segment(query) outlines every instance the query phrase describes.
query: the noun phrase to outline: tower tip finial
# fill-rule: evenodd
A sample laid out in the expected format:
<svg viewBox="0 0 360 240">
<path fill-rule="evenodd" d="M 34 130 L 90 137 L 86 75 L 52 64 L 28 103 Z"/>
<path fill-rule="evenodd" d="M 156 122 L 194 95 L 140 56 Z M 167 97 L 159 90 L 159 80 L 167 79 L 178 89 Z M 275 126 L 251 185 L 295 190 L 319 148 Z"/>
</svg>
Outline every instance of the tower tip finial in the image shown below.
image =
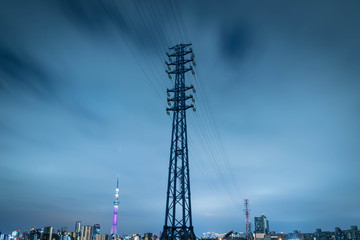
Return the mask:
<svg viewBox="0 0 360 240">
<path fill-rule="evenodd" d="M 117 189 L 119 186 L 119 174 L 117 174 Z"/>
</svg>

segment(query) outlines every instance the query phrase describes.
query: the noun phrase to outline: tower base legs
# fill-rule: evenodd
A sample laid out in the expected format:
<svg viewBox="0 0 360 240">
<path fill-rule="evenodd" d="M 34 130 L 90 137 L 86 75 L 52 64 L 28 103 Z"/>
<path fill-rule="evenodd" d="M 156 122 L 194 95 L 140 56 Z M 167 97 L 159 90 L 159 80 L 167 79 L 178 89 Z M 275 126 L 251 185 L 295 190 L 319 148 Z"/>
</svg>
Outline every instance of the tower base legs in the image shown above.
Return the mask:
<svg viewBox="0 0 360 240">
<path fill-rule="evenodd" d="M 188 227 L 176 227 L 164 226 L 163 231 L 161 235 L 160 240 L 196 240 L 196 237 L 194 233 L 193 228 L 192 226 Z"/>
</svg>

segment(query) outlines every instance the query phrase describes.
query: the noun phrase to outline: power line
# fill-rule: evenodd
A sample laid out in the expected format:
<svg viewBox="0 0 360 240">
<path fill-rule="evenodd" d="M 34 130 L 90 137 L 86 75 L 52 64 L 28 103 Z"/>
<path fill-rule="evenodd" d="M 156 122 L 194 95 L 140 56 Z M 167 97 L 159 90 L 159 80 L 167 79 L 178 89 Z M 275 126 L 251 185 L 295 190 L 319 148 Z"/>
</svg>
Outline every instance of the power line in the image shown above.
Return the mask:
<svg viewBox="0 0 360 240">
<path fill-rule="evenodd" d="M 134 57 L 141 69 L 144 74 L 152 87 L 159 98 L 162 100 L 162 98 L 160 94 L 149 76 L 145 70 L 144 69 L 135 53 L 132 49 L 127 41 L 120 31 L 119 27 L 116 23 L 112 16 L 107 9 L 104 4 L 102 0 L 98 0 L 104 10 L 114 26 L 117 32 L 122 39 L 125 44 Z"/>
<path fill-rule="evenodd" d="M 129 36 L 139 47 L 142 58 L 153 78 L 150 77 L 144 67 L 136 53 L 131 47 L 129 43 L 123 35 L 116 21 L 106 8 L 102 0 L 99 1 L 121 37 L 133 55 L 154 90 L 160 99 L 163 99 L 154 84 L 156 81 L 162 91 L 165 91 L 168 82 L 164 81 L 164 77 L 156 63 L 162 63 L 164 60 L 162 50 L 168 47 L 173 40 L 176 41 L 179 39 L 189 41 L 189 37 L 183 19 L 181 9 L 177 0 L 168 0 L 165 2 L 172 12 L 173 18 L 169 17 L 169 11 L 165 10 L 161 11 L 159 7 L 165 8 L 164 4 L 158 5 L 158 1 L 154 1 L 155 5 L 152 5 L 152 1 L 146 0 L 144 6 L 135 0 L 131 1 L 133 8 L 138 13 L 135 17 L 140 20 L 145 31 L 140 34 L 139 30 L 135 25 L 133 20 L 134 14 L 128 13 L 128 8 L 123 1 L 119 1 L 127 17 L 128 21 L 122 17 L 125 26 L 129 33 Z M 200 94 L 196 97 L 198 106 L 202 107 L 204 111 L 198 111 L 193 118 L 190 118 L 194 126 L 194 132 L 197 137 L 198 144 L 201 146 L 202 152 L 196 157 L 204 167 L 200 172 L 205 175 L 209 173 L 209 166 L 214 171 L 219 184 L 223 187 L 226 192 L 235 203 L 241 199 L 239 195 L 239 189 L 230 167 L 229 161 L 225 153 L 223 144 L 221 140 L 207 96 L 205 92 L 205 88 L 201 81 L 195 77 L 194 82 Z M 146 45 L 144 37 L 140 37 L 142 33 L 152 44 L 154 50 L 155 58 L 141 50 Z M 172 21 L 176 24 L 177 31 L 174 31 L 174 27 L 170 26 L 171 35 L 166 24 L 171 24 Z M 112 0 L 114 6 L 118 15 L 123 16 L 117 4 Z M 164 20 L 162 12 L 167 16 L 168 21 Z M 209 183 L 209 188 L 214 188 L 213 184 Z M 196 141 L 191 143 L 196 146 Z M 198 156 L 204 156 L 205 160 Z M 153 24 L 151 28 L 149 24 Z M 158 59 L 158 61 L 153 60 Z"/>
<path fill-rule="evenodd" d="M 139 51 L 142 55 L 142 57 L 145 61 L 146 64 L 153 75 L 154 79 L 158 79 L 159 86 L 161 86 L 161 92 L 165 91 L 166 87 L 166 82 L 160 80 L 164 78 L 162 74 L 159 73 L 159 68 L 154 65 L 156 61 L 153 61 L 150 54 L 145 54 L 140 48 Z M 146 44 L 143 38 L 139 37 L 139 34 L 137 34 L 137 31 L 135 26 L 131 20 L 128 24 L 125 20 L 125 24 L 128 26 L 130 34 L 135 42 L 136 42 L 138 46 L 145 46 Z M 122 4 L 122 9 L 124 9 L 126 14 L 129 19 L 130 15 L 127 10 L 127 8 L 123 5 L 122 1 L 118 1 Z M 119 15 L 121 15 L 121 13 L 118 7 L 113 0 L 113 3 Z"/>
</svg>

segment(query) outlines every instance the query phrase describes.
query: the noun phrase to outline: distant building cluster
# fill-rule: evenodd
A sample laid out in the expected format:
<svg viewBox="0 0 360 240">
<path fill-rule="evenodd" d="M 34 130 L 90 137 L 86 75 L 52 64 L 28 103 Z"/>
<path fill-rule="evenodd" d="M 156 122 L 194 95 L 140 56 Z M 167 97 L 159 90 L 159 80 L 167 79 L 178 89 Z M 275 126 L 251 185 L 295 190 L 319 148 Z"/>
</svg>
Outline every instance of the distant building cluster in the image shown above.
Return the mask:
<svg viewBox="0 0 360 240">
<path fill-rule="evenodd" d="M 252 236 L 254 240 L 360 240 L 360 232 L 357 226 L 351 226 L 351 228 L 347 230 L 343 230 L 338 227 L 335 228 L 335 231 L 323 231 L 320 229 L 316 229 L 316 232 L 312 233 L 302 233 L 298 230 L 296 230 L 292 233 L 277 233 L 273 231 L 270 231 L 269 222 L 266 217 L 267 216 L 262 215 L 262 216 L 254 218 L 255 228 L 254 232 Z"/>
<path fill-rule="evenodd" d="M 335 228 L 335 231 L 323 231 L 320 229 L 316 229 L 316 232 L 312 233 L 303 233 L 295 229 L 293 233 L 281 233 L 269 232 L 268 234 L 262 233 L 254 233 L 254 240 L 360 240 L 360 232 L 357 226 L 351 226 L 351 229 L 343 230 L 338 227 Z"/>
<path fill-rule="evenodd" d="M 221 233 L 209 232 L 205 232 L 207 233 L 203 233 L 201 237 L 203 239 L 217 239 L 224 238 L 224 237 L 226 233 Z"/>
<path fill-rule="evenodd" d="M 232 231 L 228 233 L 219 233 L 211 232 L 203 233 L 201 237 L 202 240 L 266 240 L 360 240 L 360 232 L 357 226 L 352 226 L 347 230 L 343 230 L 338 227 L 335 228 L 335 231 L 323 231 L 320 229 L 316 229 L 316 232 L 312 233 L 301 233 L 298 229 L 291 233 L 277 233 L 273 231 L 270 231 L 269 221 L 264 214 L 262 216 L 254 218 L 255 227 L 253 232 L 249 239 L 245 233 L 240 232 L 240 233 Z"/>
<path fill-rule="evenodd" d="M 233 240 L 242 239 L 242 240 L 246 239 L 246 234 L 242 232 L 234 232 L 232 231 L 227 233 L 223 233 L 207 232 L 202 234 L 201 239 L 202 240 L 209 240 L 220 239 L 218 240 L 227 239 L 235 239 Z"/>
<path fill-rule="evenodd" d="M 297 230 L 291 233 L 277 233 L 271 230 L 270 232 L 269 221 L 264 214 L 262 216 L 254 218 L 255 227 L 250 239 L 242 232 L 233 232 L 223 233 L 207 232 L 202 234 L 201 240 L 281 240 L 360 240 L 360 232 L 357 226 L 351 226 L 350 229 L 344 230 L 336 226 L 335 231 L 323 231 L 317 228 L 315 233 L 303 233 Z M 24 231 L 22 234 L 20 230 L 15 230 L 10 234 L 5 234 L 0 232 L 0 240 L 160 240 L 158 236 L 152 233 L 126 235 L 120 236 L 116 234 L 101 234 L 101 228 L 100 224 L 88 225 L 82 225 L 81 221 L 76 221 L 74 231 L 68 231 L 67 227 L 63 227 L 55 232 L 52 226 L 41 228 L 36 228 L 32 227 L 29 231 Z"/>
<path fill-rule="evenodd" d="M 120 236 L 116 234 L 101 234 L 101 228 L 100 224 L 88 225 L 82 225 L 81 221 L 76 221 L 74 231 L 68 231 L 67 227 L 62 227 L 59 231 L 54 231 L 53 227 L 51 226 L 40 228 L 31 227 L 29 231 L 25 231 L 21 234 L 20 230 L 15 230 L 10 234 L 5 234 L 0 232 L 0 240 L 159 240 L 158 236 L 152 233 L 139 234 L 135 234 L 123 236 Z"/>
<path fill-rule="evenodd" d="M 68 231 L 66 227 L 62 227 L 60 231 L 59 229 L 56 233 L 51 225 L 43 228 L 39 228 L 31 227 L 29 231 L 26 231 L 20 234 L 20 230 L 14 230 L 10 235 L 6 234 L 0 233 L 0 240 L 108 240 L 109 236 L 106 234 L 100 234 L 100 228 L 101 228 L 100 224 L 95 224 L 91 226 L 82 225 L 80 221 L 76 221 L 74 231 Z"/>
</svg>

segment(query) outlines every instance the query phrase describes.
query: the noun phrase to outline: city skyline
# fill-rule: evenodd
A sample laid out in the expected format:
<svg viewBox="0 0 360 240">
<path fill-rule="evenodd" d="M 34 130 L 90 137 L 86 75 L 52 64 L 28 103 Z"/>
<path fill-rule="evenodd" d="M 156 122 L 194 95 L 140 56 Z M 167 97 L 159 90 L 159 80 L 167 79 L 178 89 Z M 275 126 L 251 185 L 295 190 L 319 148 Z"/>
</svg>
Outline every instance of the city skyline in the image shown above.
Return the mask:
<svg viewBox="0 0 360 240">
<path fill-rule="evenodd" d="M 80 235 L 77 237 L 87 237 L 84 235 L 88 235 L 89 229 L 93 236 L 100 235 L 104 235 L 106 239 L 113 235 L 111 228 L 111 233 L 105 230 L 101 231 L 101 225 L 96 223 L 94 224 L 83 224 L 82 221 L 77 220 L 75 223 L 74 231 L 70 230 L 73 228 L 67 226 L 63 226 L 57 229 L 57 228 L 52 226 L 48 226 L 38 227 L 32 226 L 25 230 L 19 229 L 15 229 L 8 233 L 0 232 L 1 236 L 5 235 L 12 236 L 15 231 L 18 239 L 19 235 L 28 234 L 32 231 L 40 231 L 43 233 L 47 232 L 51 234 L 70 235 L 68 236 L 76 235 Z M 264 235 L 263 237 L 262 234 L 274 236 L 278 238 L 288 238 L 293 239 L 290 237 L 294 234 L 314 234 L 319 233 L 330 234 L 334 234 L 338 231 L 339 232 L 343 232 L 356 231 L 353 234 L 360 236 L 360 232 L 358 229 L 357 225 L 352 225 L 346 229 L 338 227 L 334 227 L 335 231 L 331 231 L 331 229 L 325 229 L 317 228 L 312 232 L 304 232 L 299 229 L 294 230 L 290 232 L 284 232 L 270 231 L 269 225 L 269 221 L 265 215 L 259 216 L 254 216 L 254 231 L 252 231 L 253 237 L 260 239 L 264 239 Z M 241 238 L 246 239 L 246 232 L 230 230 L 226 232 L 220 233 L 208 231 L 198 235 L 197 237 L 214 238 L 220 239 L 229 234 L 241 235 Z M 127 236 L 138 235 L 145 235 L 150 232 L 138 232 L 136 233 L 130 233 L 114 234 L 118 237 L 123 238 Z M 152 233 L 155 235 L 159 238 L 159 237 L 156 233 Z M 233 237 L 239 237 L 238 235 Z M 256 235 L 261 234 L 258 236 Z"/>
<path fill-rule="evenodd" d="M 0 240 L 45 240 L 49 239 L 56 240 L 108 240 L 112 239 L 133 240 L 160 240 L 158 235 L 151 233 L 139 233 L 123 235 L 122 237 L 105 234 L 101 234 L 100 231 L 101 226 L 98 223 L 93 226 L 82 226 L 79 237 L 77 233 L 78 229 L 77 225 L 79 221 L 77 221 L 75 227 L 75 232 L 68 231 L 67 227 L 62 227 L 61 231 L 57 231 L 51 226 L 45 227 L 40 229 L 32 228 L 27 232 L 20 233 L 20 230 L 16 230 L 9 234 L 0 233 Z M 231 231 L 227 233 L 223 233 L 207 232 L 202 234 L 200 239 L 215 239 L 220 240 L 224 239 L 243 240 L 249 239 L 262 240 L 328 240 L 330 239 L 335 240 L 355 240 L 360 238 L 360 232 L 357 226 L 351 226 L 350 229 L 342 229 L 336 226 L 335 231 L 331 231 L 319 229 L 312 233 L 303 233 L 299 230 L 295 230 L 291 233 L 276 233 L 274 232 L 266 233 L 266 229 L 262 228 L 265 227 L 261 221 L 257 223 L 263 226 L 255 226 L 255 228 L 259 230 L 254 232 L 253 237 L 247 238 L 244 233 Z"/>
<path fill-rule="evenodd" d="M 326 5 L 319 1 L 221 1 L 177 1 L 182 12 L 171 19 L 172 9 L 166 0 L 158 1 L 159 6 L 131 1 L 94 0 L 88 1 L 36 1 L 31 2 L 5 1 L 0 2 L 0 114 L 0 193 L 0 231 L 5 232 L 37 226 L 53 226 L 57 229 L 79 220 L 90 225 L 99 223 L 103 231 L 111 229 L 114 210 L 114 180 L 119 173 L 118 233 L 149 232 L 158 233 L 163 229 L 171 131 L 171 120 L 166 114 L 166 91 L 172 84 L 165 71 L 166 48 L 188 40 L 193 44 L 197 66 L 195 78 L 189 76 L 189 83 L 196 85 L 196 112 L 189 114 L 189 153 L 193 222 L 195 233 L 212 232 L 245 231 L 245 217 L 243 211 L 243 199 L 249 198 L 250 219 L 265 214 L 270 220 L 270 231 L 291 232 L 295 229 L 313 233 L 316 228 L 333 229 L 338 226 L 346 229 L 353 225 L 359 225 L 360 143 L 359 81 L 360 31 L 358 27 L 360 6 L 358 1 L 327 1 Z M 166 47 L 160 39 L 153 44 L 152 37 L 174 37 Z M 179 25 L 185 25 L 187 36 L 180 36 Z M 157 19 L 151 7 L 162 9 Z M 170 20 L 159 22 L 163 16 L 167 13 Z M 201 138 L 208 139 L 204 147 Z"/>
</svg>

